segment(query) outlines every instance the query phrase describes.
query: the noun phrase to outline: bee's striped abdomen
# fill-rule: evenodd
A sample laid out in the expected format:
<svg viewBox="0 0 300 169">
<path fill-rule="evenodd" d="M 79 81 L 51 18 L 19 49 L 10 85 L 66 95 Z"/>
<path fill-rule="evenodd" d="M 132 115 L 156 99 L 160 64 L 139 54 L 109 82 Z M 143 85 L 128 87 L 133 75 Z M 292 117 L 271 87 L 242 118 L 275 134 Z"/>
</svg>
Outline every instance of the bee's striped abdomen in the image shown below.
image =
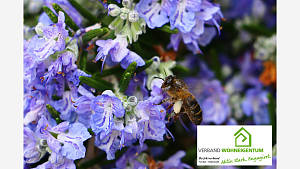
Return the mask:
<svg viewBox="0 0 300 169">
<path fill-rule="evenodd" d="M 190 95 L 186 100 L 185 106 L 185 110 L 190 119 L 194 124 L 199 125 L 202 121 L 202 110 L 200 106 L 194 96 Z"/>
</svg>

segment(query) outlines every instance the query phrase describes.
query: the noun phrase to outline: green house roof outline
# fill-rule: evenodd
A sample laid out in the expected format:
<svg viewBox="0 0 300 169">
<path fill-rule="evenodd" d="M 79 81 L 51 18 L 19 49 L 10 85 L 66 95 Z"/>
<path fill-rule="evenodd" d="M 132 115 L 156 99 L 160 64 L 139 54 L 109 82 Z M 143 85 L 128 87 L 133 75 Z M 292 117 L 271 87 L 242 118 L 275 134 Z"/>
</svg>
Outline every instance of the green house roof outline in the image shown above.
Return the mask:
<svg viewBox="0 0 300 169">
<path fill-rule="evenodd" d="M 251 141 L 252 143 L 251 134 L 244 128 L 242 127 L 234 134 L 235 138 L 235 147 L 251 147 Z M 247 145 L 238 145 L 237 142 L 237 138 L 241 137 L 239 136 L 243 136 L 245 138 L 242 140 L 243 142 L 247 140 L 248 137 L 249 140 L 249 144 Z M 239 132 L 244 131 L 248 134 L 249 137 L 246 136 L 242 133 Z"/>
</svg>

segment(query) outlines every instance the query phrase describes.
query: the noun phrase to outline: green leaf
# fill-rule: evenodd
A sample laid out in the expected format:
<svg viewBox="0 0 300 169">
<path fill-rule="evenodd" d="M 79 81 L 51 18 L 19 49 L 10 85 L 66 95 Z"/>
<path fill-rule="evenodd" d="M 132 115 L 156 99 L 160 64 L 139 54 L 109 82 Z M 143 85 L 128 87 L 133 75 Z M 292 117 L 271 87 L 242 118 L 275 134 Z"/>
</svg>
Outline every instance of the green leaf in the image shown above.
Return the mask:
<svg viewBox="0 0 300 169">
<path fill-rule="evenodd" d="M 158 29 L 165 32 L 172 34 L 174 34 L 178 33 L 178 29 L 177 28 L 173 29 L 171 29 L 169 25 L 165 25 L 159 28 Z"/>
<path fill-rule="evenodd" d="M 96 79 L 108 76 L 113 74 L 117 75 L 115 74 L 119 74 L 123 72 L 123 70 L 120 65 L 114 67 L 107 69 L 106 69 L 101 72 L 97 72 L 92 75 L 93 80 L 94 79 L 96 78 Z"/>
<path fill-rule="evenodd" d="M 43 6 L 43 9 L 45 13 L 46 13 L 53 23 L 57 23 L 58 21 L 58 17 L 54 14 L 56 13 L 52 12 L 53 11 L 49 8 L 45 6 Z"/>
<path fill-rule="evenodd" d="M 84 17 L 90 22 L 93 23 L 91 24 L 97 23 L 98 20 L 97 17 L 92 14 L 87 10 L 84 8 L 78 3 L 74 0 L 68 0 L 73 7 Z"/>
<path fill-rule="evenodd" d="M 71 18 L 58 4 L 54 3 L 52 5 L 54 9 L 57 13 L 60 11 L 64 13 L 65 17 L 65 22 L 70 28 L 76 32 L 79 28 L 76 24 Z"/>
<path fill-rule="evenodd" d="M 86 71 L 87 58 L 88 52 L 87 51 L 83 51 L 81 56 L 79 58 L 79 69 L 83 70 L 81 71 Z"/>
<path fill-rule="evenodd" d="M 87 43 L 88 42 L 94 38 L 96 37 L 100 37 L 104 35 L 108 32 L 109 32 L 109 29 L 105 27 L 103 28 L 102 28 L 91 30 L 86 33 L 85 34 L 82 39 L 83 39 L 83 43 Z"/>
<path fill-rule="evenodd" d="M 127 68 L 124 72 L 122 77 L 120 81 L 120 92 L 124 93 L 128 87 L 129 83 L 133 76 L 136 70 L 137 63 L 136 62 L 132 62 Z"/>
<path fill-rule="evenodd" d="M 86 84 L 91 87 L 96 89 L 97 90 L 101 91 L 108 90 L 113 90 L 112 86 L 114 86 L 110 83 L 100 79 L 96 80 L 88 77 L 82 76 L 80 76 L 79 79 L 82 83 Z"/>
<path fill-rule="evenodd" d="M 46 107 L 48 111 L 55 120 L 56 120 L 57 124 L 61 123 L 63 120 L 60 119 L 60 112 L 59 112 L 53 107 L 49 104 L 47 104 Z"/>
<path fill-rule="evenodd" d="M 146 61 L 144 66 L 139 67 L 136 69 L 136 73 L 139 73 L 143 71 L 149 67 L 150 67 L 153 62 L 153 59 L 150 59 Z"/>
</svg>

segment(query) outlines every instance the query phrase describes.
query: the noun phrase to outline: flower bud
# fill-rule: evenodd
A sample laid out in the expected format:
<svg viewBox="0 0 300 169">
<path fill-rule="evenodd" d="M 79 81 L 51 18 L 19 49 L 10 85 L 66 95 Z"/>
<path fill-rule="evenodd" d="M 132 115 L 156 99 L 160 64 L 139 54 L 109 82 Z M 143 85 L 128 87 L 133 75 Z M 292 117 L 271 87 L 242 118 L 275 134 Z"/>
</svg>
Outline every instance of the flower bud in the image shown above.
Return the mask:
<svg viewBox="0 0 300 169">
<path fill-rule="evenodd" d="M 128 105 L 132 106 L 136 106 L 138 101 L 137 99 L 138 98 L 134 96 L 130 96 L 130 98 L 129 96 L 127 100 L 128 104 Z"/>
<path fill-rule="evenodd" d="M 125 8 L 121 8 L 121 14 L 120 15 L 121 19 L 126 20 L 128 17 L 129 9 Z"/>
<path fill-rule="evenodd" d="M 137 22 L 139 19 L 139 15 L 137 11 L 133 10 L 134 11 L 130 11 L 128 15 L 129 21 L 132 22 Z"/>
<path fill-rule="evenodd" d="M 41 139 L 39 144 L 44 147 L 47 146 L 47 140 L 43 139 Z"/>
<path fill-rule="evenodd" d="M 133 0 L 123 0 L 122 3 L 123 6 L 129 8 L 131 7 L 132 1 Z"/>
<path fill-rule="evenodd" d="M 108 7 L 108 11 L 109 15 L 114 16 L 118 16 L 119 15 L 121 11 L 119 7 L 115 4 L 109 4 Z"/>
</svg>

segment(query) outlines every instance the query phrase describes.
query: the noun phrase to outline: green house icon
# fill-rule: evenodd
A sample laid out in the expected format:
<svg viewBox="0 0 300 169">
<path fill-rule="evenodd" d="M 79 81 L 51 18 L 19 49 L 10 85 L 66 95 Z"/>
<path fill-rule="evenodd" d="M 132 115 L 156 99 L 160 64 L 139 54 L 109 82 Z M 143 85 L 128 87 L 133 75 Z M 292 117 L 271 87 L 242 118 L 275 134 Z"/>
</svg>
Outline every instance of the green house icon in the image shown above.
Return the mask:
<svg viewBox="0 0 300 169">
<path fill-rule="evenodd" d="M 244 128 L 242 127 L 234 134 L 235 138 L 235 147 L 251 147 L 251 134 Z"/>
</svg>

